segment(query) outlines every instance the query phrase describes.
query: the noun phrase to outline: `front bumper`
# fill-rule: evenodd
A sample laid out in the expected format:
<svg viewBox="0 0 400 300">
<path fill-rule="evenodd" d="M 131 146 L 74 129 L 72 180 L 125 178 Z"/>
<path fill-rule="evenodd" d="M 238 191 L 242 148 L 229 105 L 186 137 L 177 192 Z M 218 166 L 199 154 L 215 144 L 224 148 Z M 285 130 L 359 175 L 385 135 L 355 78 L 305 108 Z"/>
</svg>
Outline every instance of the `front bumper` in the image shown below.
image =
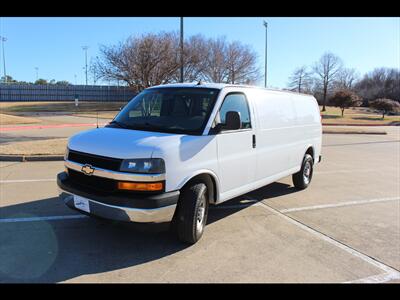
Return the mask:
<svg viewBox="0 0 400 300">
<path fill-rule="evenodd" d="M 138 198 L 138 196 L 132 197 L 95 195 L 78 188 L 69 182 L 67 173 L 63 172 L 57 175 L 57 182 L 59 190 L 59 196 L 67 206 L 82 213 L 101 217 L 114 220 L 123 221 L 145 223 L 157 223 L 170 222 L 173 217 L 179 197 L 179 191 L 174 191 L 156 195 L 144 195 Z M 89 212 L 83 211 L 75 207 L 74 200 L 74 195 L 84 197 L 88 202 Z"/>
</svg>

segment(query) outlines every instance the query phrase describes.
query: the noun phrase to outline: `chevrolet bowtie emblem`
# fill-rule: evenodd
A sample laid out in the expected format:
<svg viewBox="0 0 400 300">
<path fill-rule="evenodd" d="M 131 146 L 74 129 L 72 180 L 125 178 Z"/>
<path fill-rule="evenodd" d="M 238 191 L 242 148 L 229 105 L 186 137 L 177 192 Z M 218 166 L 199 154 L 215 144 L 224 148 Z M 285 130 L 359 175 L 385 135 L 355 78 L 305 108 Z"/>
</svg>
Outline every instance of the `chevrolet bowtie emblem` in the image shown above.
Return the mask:
<svg viewBox="0 0 400 300">
<path fill-rule="evenodd" d="M 83 165 L 81 171 L 86 175 L 92 175 L 95 169 L 89 164 L 85 164 L 84 167 Z"/>
</svg>

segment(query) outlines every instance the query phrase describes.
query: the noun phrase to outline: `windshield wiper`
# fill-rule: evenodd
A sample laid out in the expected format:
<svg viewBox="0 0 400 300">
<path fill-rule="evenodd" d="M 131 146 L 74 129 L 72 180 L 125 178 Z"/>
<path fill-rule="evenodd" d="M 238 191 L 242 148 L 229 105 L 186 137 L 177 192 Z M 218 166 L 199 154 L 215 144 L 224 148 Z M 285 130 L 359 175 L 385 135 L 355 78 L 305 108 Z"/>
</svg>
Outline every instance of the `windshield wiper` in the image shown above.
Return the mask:
<svg viewBox="0 0 400 300">
<path fill-rule="evenodd" d="M 122 128 L 126 128 L 125 129 L 129 128 L 126 124 L 119 122 L 115 120 L 113 120 L 108 124 L 110 125 L 114 124 Z"/>
<path fill-rule="evenodd" d="M 152 130 L 156 130 L 162 132 L 184 132 L 183 129 L 174 128 L 170 128 L 163 126 L 150 123 L 149 122 L 128 124 L 122 123 L 115 120 L 114 120 L 109 123 L 109 125 L 114 125 L 114 124 L 121 128 L 127 129 L 138 130 L 147 130 L 145 131 Z"/>
<path fill-rule="evenodd" d="M 150 122 L 146 122 L 144 123 L 134 123 L 129 125 L 129 128 L 138 128 L 155 129 L 166 129 L 166 127 L 154 124 L 148 123 Z"/>
</svg>

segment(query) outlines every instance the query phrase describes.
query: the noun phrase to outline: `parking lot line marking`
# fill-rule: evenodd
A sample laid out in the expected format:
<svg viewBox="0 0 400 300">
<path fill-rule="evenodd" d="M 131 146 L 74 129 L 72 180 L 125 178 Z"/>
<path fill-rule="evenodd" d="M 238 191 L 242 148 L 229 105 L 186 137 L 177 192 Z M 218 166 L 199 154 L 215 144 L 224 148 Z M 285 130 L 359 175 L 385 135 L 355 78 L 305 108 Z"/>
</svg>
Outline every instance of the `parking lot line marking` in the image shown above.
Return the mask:
<svg viewBox="0 0 400 300">
<path fill-rule="evenodd" d="M 57 180 L 53 178 L 54 179 L 32 179 L 16 180 L 0 180 L 0 183 L 19 183 L 36 182 L 54 182 Z"/>
<path fill-rule="evenodd" d="M 387 273 L 384 273 L 363 278 L 351 281 L 345 282 L 346 283 L 382 283 L 387 282 L 391 280 L 399 279 L 400 277 L 396 272 L 391 272 Z"/>
<path fill-rule="evenodd" d="M 323 171 L 315 171 L 314 174 L 329 174 L 342 173 L 346 173 L 363 172 L 374 172 L 377 170 L 375 169 L 355 169 L 351 170 L 341 170 Z"/>
<path fill-rule="evenodd" d="M 73 215 L 55 216 L 37 217 L 17 218 L 8 218 L 0 219 L 0 223 L 7 223 L 24 222 L 28 222 L 47 221 L 63 220 L 72 219 L 77 219 L 88 218 L 88 216 L 81 214 L 83 215 Z"/>
<path fill-rule="evenodd" d="M 334 245 L 356 257 L 357 257 L 374 266 L 382 270 L 386 273 L 391 274 L 396 278 L 400 278 L 400 272 L 397 270 L 379 261 L 372 257 L 360 252 L 353 248 L 336 240 L 333 238 L 317 230 L 312 228 L 305 224 L 291 217 L 286 215 L 278 210 L 262 202 L 257 202 L 261 205 L 257 205 L 271 212 L 275 213 L 284 219 L 302 229 L 327 242 Z"/>
<path fill-rule="evenodd" d="M 389 201 L 393 201 L 400 200 L 400 197 L 388 197 L 386 198 L 378 198 L 365 200 L 353 201 L 332 204 L 318 205 L 302 207 L 293 208 L 285 209 L 280 210 L 281 213 L 287 213 L 291 212 L 307 210 L 322 209 L 327 208 L 338 207 L 354 205 L 359 205 L 363 204 L 380 202 Z"/>
<path fill-rule="evenodd" d="M 3 166 L 0 166 L 0 170 L 1 168 L 5 168 L 16 165 L 16 164 L 20 164 L 22 162 L 13 162 L 15 163 L 11 162 L 9 162 L 11 163 Z M 5 160 L 4 162 L 6 162 Z"/>
</svg>

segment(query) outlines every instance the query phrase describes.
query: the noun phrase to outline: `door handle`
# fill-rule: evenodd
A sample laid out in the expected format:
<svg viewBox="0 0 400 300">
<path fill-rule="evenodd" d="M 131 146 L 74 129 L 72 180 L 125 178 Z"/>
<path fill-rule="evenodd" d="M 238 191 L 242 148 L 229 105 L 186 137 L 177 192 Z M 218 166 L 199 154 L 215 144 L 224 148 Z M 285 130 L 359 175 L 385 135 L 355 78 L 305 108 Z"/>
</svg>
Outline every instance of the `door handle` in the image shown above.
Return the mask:
<svg viewBox="0 0 400 300">
<path fill-rule="evenodd" d="M 256 136 L 254 133 L 252 136 L 252 147 L 255 148 L 256 148 Z"/>
</svg>

